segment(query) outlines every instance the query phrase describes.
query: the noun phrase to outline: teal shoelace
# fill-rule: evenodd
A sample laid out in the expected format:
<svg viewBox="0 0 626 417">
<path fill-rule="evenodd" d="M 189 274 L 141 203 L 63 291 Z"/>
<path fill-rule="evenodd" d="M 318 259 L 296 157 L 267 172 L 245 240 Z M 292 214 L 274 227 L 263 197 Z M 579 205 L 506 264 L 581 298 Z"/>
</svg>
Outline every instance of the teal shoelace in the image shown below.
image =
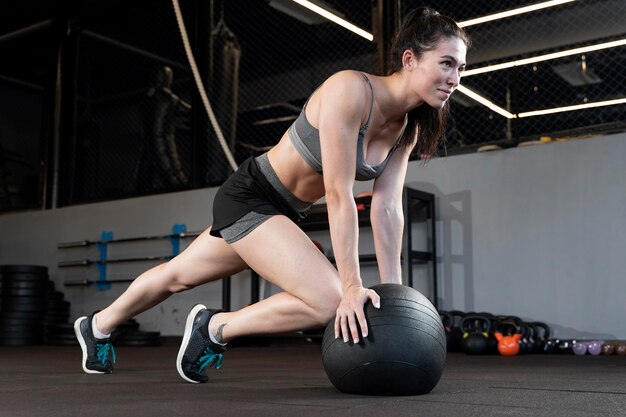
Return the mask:
<svg viewBox="0 0 626 417">
<path fill-rule="evenodd" d="M 223 359 L 223 354 L 217 354 L 212 351 L 210 347 L 205 350 L 205 354 L 198 360 L 199 370 L 202 371 L 207 367 L 215 366 L 216 369 L 220 369 L 222 365 Z"/>
<path fill-rule="evenodd" d="M 114 349 L 111 343 L 106 343 L 102 344 L 96 344 L 97 352 L 97 356 L 99 360 L 102 365 L 106 365 L 108 363 L 109 353 L 111 353 L 112 359 L 114 364 L 116 361 L 116 357 Z"/>
</svg>

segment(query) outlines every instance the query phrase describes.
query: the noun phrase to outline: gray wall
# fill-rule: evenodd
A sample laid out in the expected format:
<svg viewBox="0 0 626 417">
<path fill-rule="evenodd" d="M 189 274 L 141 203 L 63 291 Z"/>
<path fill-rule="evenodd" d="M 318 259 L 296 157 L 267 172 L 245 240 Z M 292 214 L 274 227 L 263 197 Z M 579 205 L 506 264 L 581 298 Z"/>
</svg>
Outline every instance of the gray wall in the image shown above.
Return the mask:
<svg viewBox="0 0 626 417">
<path fill-rule="evenodd" d="M 624 249 L 626 245 L 626 163 L 626 134 L 436 159 L 425 165 L 415 162 L 410 165 L 406 184 L 415 188 L 434 193 L 438 203 L 439 299 L 441 308 L 492 312 L 499 314 L 516 314 L 523 318 L 548 322 L 560 337 L 597 337 L 626 338 L 625 316 L 626 272 Z M 60 242 L 99 238 L 102 230 L 112 230 L 117 238 L 168 234 L 175 223 L 186 223 L 188 231 L 201 230 L 211 224 L 211 203 L 216 189 L 200 190 L 42 211 L 0 215 L 0 264 L 41 264 L 49 266 L 51 277 L 71 303 L 73 317 L 108 305 L 128 284 L 117 284 L 109 291 L 100 291 L 93 287 L 65 287 L 61 284 L 68 279 L 98 279 L 96 268 L 56 268 L 57 261 L 87 258 L 96 259 L 98 255 L 96 248 L 59 250 L 55 246 Z M 200 301 L 219 308 L 221 301 L 221 285 L 218 281 L 176 296 L 136 318 L 145 330 L 159 330 L 165 335 L 181 335 L 185 314 L 192 304 Z M 170 248 L 168 241 L 110 245 L 109 258 L 169 254 Z M 108 273 L 110 279 L 134 277 L 155 263 L 144 263 L 110 265 Z M 234 277 L 233 308 L 249 303 L 249 272 Z M 375 267 L 364 267 L 363 273 L 366 286 L 375 283 Z M 372 252 L 371 236 L 367 230 L 362 233 L 362 252 Z M 322 232 L 312 236 L 328 248 L 328 238 Z M 429 291 L 418 270 L 416 288 Z M 415 247 L 423 246 L 423 237 L 417 229 Z M 371 182 L 357 185 L 355 193 L 371 187 Z M 277 289 L 265 286 L 262 291 L 269 295 Z"/>
<path fill-rule="evenodd" d="M 426 167 L 411 165 L 407 185 L 437 194 L 440 264 L 440 308 L 518 315 L 526 319 L 547 321 L 564 337 L 625 337 L 626 295 L 626 188 L 624 181 L 626 177 L 626 133 L 601 138 L 553 143 L 486 153 L 469 154 L 431 161 Z"/>
</svg>

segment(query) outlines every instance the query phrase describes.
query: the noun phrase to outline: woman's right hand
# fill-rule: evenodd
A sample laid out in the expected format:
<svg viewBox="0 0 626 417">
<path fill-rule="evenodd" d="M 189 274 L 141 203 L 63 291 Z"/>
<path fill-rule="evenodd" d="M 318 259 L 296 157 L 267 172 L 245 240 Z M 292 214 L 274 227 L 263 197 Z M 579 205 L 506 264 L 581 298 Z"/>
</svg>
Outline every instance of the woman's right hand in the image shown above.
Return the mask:
<svg viewBox="0 0 626 417">
<path fill-rule="evenodd" d="M 344 342 L 348 342 L 351 334 L 354 343 L 359 343 L 359 326 L 364 339 L 368 334 L 368 329 L 363 307 L 366 302 L 370 299 L 375 308 L 380 308 L 380 296 L 373 290 L 365 288 L 359 285 L 354 285 L 344 290 L 343 296 L 340 304 L 337 310 L 334 327 L 335 333 L 335 338 L 343 337 Z"/>
</svg>

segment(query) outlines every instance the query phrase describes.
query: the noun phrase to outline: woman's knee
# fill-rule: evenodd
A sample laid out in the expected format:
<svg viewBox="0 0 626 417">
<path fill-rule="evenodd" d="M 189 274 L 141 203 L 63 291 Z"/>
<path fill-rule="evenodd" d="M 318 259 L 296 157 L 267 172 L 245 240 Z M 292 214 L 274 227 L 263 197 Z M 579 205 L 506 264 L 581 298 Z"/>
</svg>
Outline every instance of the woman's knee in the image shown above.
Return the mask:
<svg viewBox="0 0 626 417">
<path fill-rule="evenodd" d="M 326 325 L 335 315 L 342 298 L 341 290 L 339 286 L 336 288 L 329 288 L 323 295 L 320 299 L 316 306 L 314 307 L 318 321 L 320 325 Z"/>
<path fill-rule="evenodd" d="M 187 291 L 197 286 L 185 278 L 185 274 L 178 268 L 176 264 L 171 261 L 170 262 L 160 265 L 161 270 L 158 272 L 165 287 L 171 294 Z"/>
</svg>

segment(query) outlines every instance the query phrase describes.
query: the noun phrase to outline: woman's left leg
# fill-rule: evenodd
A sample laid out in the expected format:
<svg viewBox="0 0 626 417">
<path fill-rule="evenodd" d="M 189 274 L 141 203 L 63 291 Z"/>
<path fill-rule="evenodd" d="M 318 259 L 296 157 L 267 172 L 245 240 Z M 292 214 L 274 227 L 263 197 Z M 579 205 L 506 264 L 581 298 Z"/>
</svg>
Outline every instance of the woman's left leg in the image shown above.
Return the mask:
<svg viewBox="0 0 626 417">
<path fill-rule="evenodd" d="M 181 377 L 190 383 L 207 382 L 206 367 L 214 365 L 221 366 L 223 347 L 214 342 L 226 342 L 234 338 L 245 335 L 278 333 L 305 329 L 326 324 L 333 316 L 341 300 L 341 286 L 337 271 L 300 228 L 285 216 L 277 215 L 267 220 L 246 236 L 230 246 L 239 257 L 262 277 L 282 288 L 282 292 L 235 312 L 218 313 L 208 310 L 202 305 L 196 305 L 188 315 L 182 340 L 177 359 L 177 369 Z"/>
<path fill-rule="evenodd" d="M 277 333 L 302 330 L 327 324 L 334 315 L 341 300 L 341 286 L 337 270 L 333 266 L 298 226 L 284 216 L 274 216 L 262 224 L 245 237 L 230 245 L 244 261 L 263 278 L 279 287 L 284 291 L 237 311 L 218 314 L 211 324 L 211 333 L 215 335 L 219 331 L 222 341 L 227 341 L 243 335 Z"/>
</svg>

